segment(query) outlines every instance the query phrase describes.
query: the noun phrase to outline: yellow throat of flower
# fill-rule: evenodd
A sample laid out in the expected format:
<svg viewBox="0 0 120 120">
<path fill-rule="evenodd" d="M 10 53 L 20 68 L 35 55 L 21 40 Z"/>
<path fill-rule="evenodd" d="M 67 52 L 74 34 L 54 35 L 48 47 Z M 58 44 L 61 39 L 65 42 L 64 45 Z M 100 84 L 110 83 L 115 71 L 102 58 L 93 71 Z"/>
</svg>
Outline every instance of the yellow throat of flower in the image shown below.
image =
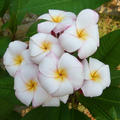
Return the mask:
<svg viewBox="0 0 120 120">
<path fill-rule="evenodd" d="M 64 69 L 57 69 L 54 74 L 56 80 L 58 80 L 62 82 L 67 78 L 67 71 Z"/>
<path fill-rule="evenodd" d="M 77 35 L 78 38 L 84 40 L 86 40 L 88 35 L 86 31 L 84 30 L 86 29 L 80 29 L 76 31 Z"/>
<path fill-rule="evenodd" d="M 90 79 L 97 82 L 101 81 L 101 77 L 99 73 L 97 72 L 99 71 L 92 71 L 90 74 Z"/>
<path fill-rule="evenodd" d="M 30 91 L 35 91 L 37 88 L 38 83 L 37 82 L 33 80 L 29 80 L 25 85 L 27 90 Z"/>
<path fill-rule="evenodd" d="M 60 16 L 56 16 L 52 17 L 52 21 L 57 23 L 61 22 L 64 18 L 65 17 L 58 15 Z"/>
<path fill-rule="evenodd" d="M 18 66 L 22 63 L 24 59 L 23 59 L 22 55 L 16 55 L 13 60 L 15 65 L 19 65 Z"/>
<path fill-rule="evenodd" d="M 50 51 L 51 50 L 51 46 L 52 46 L 51 42 L 47 41 L 43 41 L 40 47 L 43 51 L 44 52 Z"/>
</svg>

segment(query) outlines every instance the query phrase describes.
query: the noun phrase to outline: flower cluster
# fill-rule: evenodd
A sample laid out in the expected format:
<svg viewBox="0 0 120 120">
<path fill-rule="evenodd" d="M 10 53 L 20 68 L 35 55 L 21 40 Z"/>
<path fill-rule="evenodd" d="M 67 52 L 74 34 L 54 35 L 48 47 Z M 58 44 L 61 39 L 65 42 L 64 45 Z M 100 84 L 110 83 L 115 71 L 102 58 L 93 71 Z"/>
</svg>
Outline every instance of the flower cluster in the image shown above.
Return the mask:
<svg viewBox="0 0 120 120">
<path fill-rule="evenodd" d="M 84 96 L 91 97 L 100 96 L 105 88 L 110 86 L 110 75 L 109 66 L 103 63 L 98 60 L 93 58 L 89 58 L 89 64 L 86 58 L 92 55 L 96 51 L 99 46 L 99 38 L 98 27 L 97 23 L 99 18 L 98 14 L 94 11 L 89 9 L 85 9 L 80 12 L 77 17 L 73 12 L 67 12 L 59 10 L 48 10 L 50 12 L 42 15 L 37 19 L 45 19 L 46 21 L 38 24 L 38 33 L 34 35 L 30 38 L 29 44 L 19 41 L 15 41 L 10 43 L 4 55 L 3 60 L 6 69 L 10 75 L 14 77 L 14 84 L 15 94 L 18 99 L 23 103 L 28 106 L 32 103 L 32 107 L 36 107 L 40 105 L 45 106 L 59 106 L 61 101 L 64 103 L 66 103 L 69 97 L 69 95 L 74 93 L 74 91 L 81 89 L 84 95 Z M 78 54 L 77 58 L 73 55 L 76 50 Z"/>
</svg>

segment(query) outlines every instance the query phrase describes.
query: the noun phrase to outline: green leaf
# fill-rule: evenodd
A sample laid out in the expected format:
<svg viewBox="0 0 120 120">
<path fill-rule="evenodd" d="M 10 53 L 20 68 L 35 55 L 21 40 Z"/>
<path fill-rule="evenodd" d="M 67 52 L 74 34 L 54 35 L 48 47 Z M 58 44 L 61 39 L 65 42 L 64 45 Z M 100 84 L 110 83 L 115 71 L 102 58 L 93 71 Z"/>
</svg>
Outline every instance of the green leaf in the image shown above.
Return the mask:
<svg viewBox="0 0 120 120">
<path fill-rule="evenodd" d="M 69 110 L 67 105 L 60 104 L 62 105 L 59 107 L 41 107 L 34 109 L 27 114 L 23 118 L 22 120 L 34 120 L 32 119 L 39 120 L 84 120 L 82 119 L 87 120 L 89 119 L 85 116 L 84 115 L 84 114 L 72 109 L 73 110 Z"/>
<path fill-rule="evenodd" d="M 120 30 L 118 30 L 113 32 L 112 32 L 106 35 L 100 39 L 100 46 L 97 51 L 93 56 L 94 57 L 105 63 L 105 64 L 109 64 L 111 68 L 115 69 L 117 66 L 118 65 L 120 64 Z"/>
<path fill-rule="evenodd" d="M 44 13 L 48 12 L 48 9 L 58 9 L 72 11 L 76 13 L 79 13 L 81 9 L 89 8 L 94 9 L 98 7 L 109 0 L 99 0 L 101 1 L 95 0 L 83 0 L 85 1 L 81 0 L 51 0 L 53 1 L 49 0 L 12 0 L 11 6 L 10 9 L 11 12 L 16 12 L 17 22 L 19 24 L 20 24 L 23 18 L 26 13 L 34 13 L 38 15 L 40 15 Z M 13 9 L 15 10 L 12 10 Z"/>
<path fill-rule="evenodd" d="M 6 50 L 10 41 L 9 37 L 1 37 L 0 35 L 0 46 L 1 44 L 0 51 L 0 56 L 1 58 L 4 54 L 4 53 Z"/>
<path fill-rule="evenodd" d="M 0 111 L 1 109 L 0 114 L 0 118 L 3 120 L 13 120 L 15 118 L 18 120 L 19 120 L 18 117 L 19 119 L 19 115 L 14 115 L 17 114 L 14 110 L 17 105 L 22 105 L 17 99 L 15 96 L 15 92 L 13 88 L 14 84 L 13 78 L 9 76 L 7 72 L 2 70 L 1 68 L 0 71 Z"/>
</svg>

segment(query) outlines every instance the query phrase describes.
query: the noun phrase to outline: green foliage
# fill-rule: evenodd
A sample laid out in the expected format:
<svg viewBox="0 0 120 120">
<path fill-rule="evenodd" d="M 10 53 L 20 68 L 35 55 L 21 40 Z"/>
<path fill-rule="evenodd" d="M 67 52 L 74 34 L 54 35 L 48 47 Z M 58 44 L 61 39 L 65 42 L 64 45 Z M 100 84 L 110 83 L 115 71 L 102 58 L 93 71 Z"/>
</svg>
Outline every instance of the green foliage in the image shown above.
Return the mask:
<svg viewBox="0 0 120 120">
<path fill-rule="evenodd" d="M 9 37 L 1 37 L 0 35 L 0 46 L 1 44 L 0 51 L 0 58 L 3 56 L 6 49 L 7 48 L 10 41 Z"/>
<path fill-rule="evenodd" d="M 120 30 L 118 30 L 113 32 L 112 32 L 108 34 L 101 38 L 100 42 L 100 46 L 97 51 L 93 56 L 94 57 L 100 60 L 101 61 L 102 61 L 107 64 L 109 64 L 111 68 L 115 69 L 117 66 L 118 65 L 120 64 L 120 51 L 119 53 L 120 49 Z"/>
</svg>

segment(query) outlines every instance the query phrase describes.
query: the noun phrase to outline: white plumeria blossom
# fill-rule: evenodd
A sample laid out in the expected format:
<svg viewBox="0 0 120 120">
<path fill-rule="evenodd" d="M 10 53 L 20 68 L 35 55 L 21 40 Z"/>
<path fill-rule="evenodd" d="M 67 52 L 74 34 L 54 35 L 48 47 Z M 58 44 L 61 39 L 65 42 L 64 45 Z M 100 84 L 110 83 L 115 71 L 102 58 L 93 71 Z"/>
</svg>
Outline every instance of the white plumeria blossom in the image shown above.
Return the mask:
<svg viewBox="0 0 120 120">
<path fill-rule="evenodd" d="M 23 103 L 28 106 L 32 103 L 33 108 L 34 107 L 38 107 L 39 105 L 46 106 L 59 106 L 60 104 L 60 100 L 64 102 L 65 103 L 66 103 L 69 96 L 55 97 L 50 96 L 41 86 L 39 82 L 39 78 L 38 73 L 39 75 L 38 67 L 35 65 L 31 64 L 27 65 L 29 64 L 25 65 L 22 65 L 17 72 L 15 76 L 15 80 L 14 84 L 15 94 L 18 99 Z"/>
<path fill-rule="evenodd" d="M 91 97 L 100 96 L 105 88 L 110 86 L 111 81 L 110 76 L 110 72 L 109 67 L 110 66 L 106 65 L 98 60 L 93 58 L 90 58 L 89 60 L 89 64 L 86 59 L 82 61 L 84 68 L 84 79 L 85 79 L 84 83 L 82 87 L 83 94 L 88 97 Z"/>
<path fill-rule="evenodd" d="M 47 92 L 53 96 L 62 96 L 72 94 L 74 90 L 79 90 L 77 89 L 81 88 L 83 81 L 83 67 L 79 60 L 78 60 L 73 56 L 67 53 L 64 53 L 59 60 L 54 54 L 50 54 L 44 58 L 45 59 L 41 61 L 39 65 L 39 70 L 41 74 L 40 75 L 40 82 L 43 87 Z"/>
<path fill-rule="evenodd" d="M 36 64 L 39 64 L 42 59 L 47 55 L 52 52 L 53 53 L 58 57 L 60 57 L 64 52 L 63 48 L 61 47 L 58 41 L 58 39 L 53 36 L 49 34 L 43 33 L 38 33 L 34 35 L 30 38 L 29 47 L 31 58 Z"/>
<path fill-rule="evenodd" d="M 23 42 L 19 41 L 13 41 L 15 42 L 11 42 L 9 45 L 9 46 L 6 51 L 3 57 L 3 62 L 5 66 L 6 69 L 11 76 L 14 76 L 16 72 L 19 68 L 21 65 L 25 64 L 29 63 L 27 64 L 31 63 L 29 52 L 29 50 L 27 48 L 27 44 Z"/>
<path fill-rule="evenodd" d="M 49 13 L 44 14 L 38 17 L 40 18 L 37 19 L 43 19 L 48 21 L 44 22 L 43 22 L 39 24 L 38 25 L 38 32 L 47 33 L 51 33 L 51 31 L 54 31 L 56 33 L 62 32 L 70 26 L 71 26 L 71 23 L 72 25 L 74 21 L 75 23 L 76 16 L 75 14 L 71 12 L 67 12 L 60 10 L 51 10 L 53 9 L 49 10 Z"/>
<path fill-rule="evenodd" d="M 80 59 L 83 59 L 88 57 L 94 53 L 97 49 L 97 48 L 99 45 L 99 38 L 98 27 L 97 23 L 99 18 L 98 14 L 94 11 L 89 9 L 84 9 L 86 10 L 82 10 L 77 17 L 76 23 L 68 28 L 68 29 L 64 31 L 64 33 L 60 35 L 59 40 L 60 38 L 60 42 L 62 46 L 66 51 L 71 52 L 76 52 L 74 51 L 78 50 L 78 55 Z"/>
</svg>

